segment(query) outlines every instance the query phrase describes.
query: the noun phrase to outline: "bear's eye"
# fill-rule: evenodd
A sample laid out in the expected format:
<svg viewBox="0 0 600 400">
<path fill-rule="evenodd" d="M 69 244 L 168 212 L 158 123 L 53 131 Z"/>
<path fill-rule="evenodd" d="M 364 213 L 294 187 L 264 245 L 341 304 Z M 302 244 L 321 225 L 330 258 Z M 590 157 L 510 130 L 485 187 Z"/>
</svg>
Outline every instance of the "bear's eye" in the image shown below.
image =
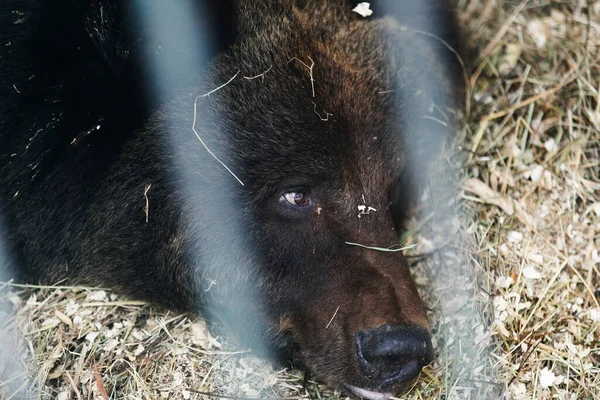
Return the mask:
<svg viewBox="0 0 600 400">
<path fill-rule="evenodd" d="M 282 198 L 286 200 L 288 203 L 294 206 L 301 207 L 305 207 L 310 205 L 310 200 L 309 196 L 305 193 L 301 192 L 286 192 L 288 193 L 283 194 Z"/>
</svg>

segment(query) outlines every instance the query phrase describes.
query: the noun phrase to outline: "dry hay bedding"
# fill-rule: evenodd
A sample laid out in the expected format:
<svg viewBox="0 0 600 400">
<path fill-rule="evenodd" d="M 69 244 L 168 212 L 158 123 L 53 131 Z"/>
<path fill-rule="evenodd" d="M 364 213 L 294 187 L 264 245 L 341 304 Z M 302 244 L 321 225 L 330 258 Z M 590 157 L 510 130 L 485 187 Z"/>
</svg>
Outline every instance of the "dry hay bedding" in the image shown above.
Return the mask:
<svg viewBox="0 0 600 400">
<path fill-rule="evenodd" d="M 413 271 L 430 313 L 437 349 L 437 360 L 424 370 L 414 388 L 402 399 L 471 399 L 494 398 L 523 399 L 600 399 L 600 291 L 600 63 L 600 2 L 577 0 L 548 4 L 540 1 L 502 2 L 495 0 L 459 0 L 460 14 L 474 58 L 469 62 L 469 105 L 454 154 L 448 151 L 440 169 L 457 165 L 461 173 L 458 200 L 443 198 L 441 208 L 439 192 L 450 187 L 441 181 L 441 190 L 431 190 L 404 241 L 418 244 Z M 202 320 L 154 308 L 99 289 L 59 287 L 50 288 L 2 286 L 2 330 L 18 336 L 4 335 L 0 350 L 13 356 L 2 372 L 11 379 L 0 382 L 0 398 L 10 399 L 15 391 L 35 383 L 34 397 L 63 399 L 152 398 L 199 399 L 227 396 L 239 398 L 337 398 L 342 395 L 305 378 L 299 370 L 278 370 L 225 337 L 212 335 Z"/>
</svg>

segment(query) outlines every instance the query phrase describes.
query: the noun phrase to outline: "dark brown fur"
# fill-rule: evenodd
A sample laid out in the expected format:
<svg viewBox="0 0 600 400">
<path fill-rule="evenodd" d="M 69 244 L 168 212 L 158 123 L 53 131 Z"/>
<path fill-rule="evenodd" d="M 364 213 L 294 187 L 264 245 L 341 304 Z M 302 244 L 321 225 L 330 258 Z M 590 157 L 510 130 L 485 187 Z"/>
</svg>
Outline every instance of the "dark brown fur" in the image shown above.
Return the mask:
<svg viewBox="0 0 600 400">
<path fill-rule="evenodd" d="M 407 380 L 383 382 L 381 376 L 366 373 L 357 354 L 357 335 L 388 327 L 402 338 L 430 325 L 402 253 L 381 252 L 354 246 L 346 242 L 382 247 L 395 246 L 414 182 L 429 157 L 446 130 L 422 118 L 432 115 L 431 101 L 443 107 L 454 105 L 456 68 L 447 64 L 449 58 L 440 42 L 419 32 L 421 27 L 407 28 L 402 14 L 364 18 L 351 11 L 351 1 L 234 1 L 236 39 L 231 47 L 217 55 L 200 81 L 193 81 L 136 129 L 113 127 L 121 139 L 110 133 L 86 146 L 90 138 L 69 147 L 61 157 L 46 162 L 44 147 L 23 151 L 22 143 L 34 128 L 30 121 L 9 116 L 15 109 L 4 96 L 1 127 L 2 135 L 1 203 L 8 240 L 21 279 L 30 282 L 100 285 L 169 306 L 203 311 L 224 321 L 255 347 L 283 352 L 309 368 L 319 378 L 335 386 L 349 385 L 391 393 L 406 388 Z M 44 137 L 71 137 L 68 102 L 61 102 L 60 117 L 47 115 Z M 242 187 L 203 147 L 192 131 L 194 101 L 198 100 L 196 129 L 212 151 L 243 181 Z M 290 191 L 307 192 L 312 202 L 306 210 L 290 207 L 280 196 Z M 44 107 L 39 85 L 30 92 L 33 113 Z M 42 173 L 31 178 L 30 163 L 41 160 Z M 101 150 L 111 155 L 100 170 L 95 163 Z M 238 72 L 237 78 L 209 96 L 197 98 L 231 79 Z M 88 125 L 112 125 L 92 114 Z M 377 209 L 359 217 L 358 205 Z M 148 184 L 148 222 L 144 194 Z M 262 78 L 245 79 L 266 72 Z"/>
</svg>

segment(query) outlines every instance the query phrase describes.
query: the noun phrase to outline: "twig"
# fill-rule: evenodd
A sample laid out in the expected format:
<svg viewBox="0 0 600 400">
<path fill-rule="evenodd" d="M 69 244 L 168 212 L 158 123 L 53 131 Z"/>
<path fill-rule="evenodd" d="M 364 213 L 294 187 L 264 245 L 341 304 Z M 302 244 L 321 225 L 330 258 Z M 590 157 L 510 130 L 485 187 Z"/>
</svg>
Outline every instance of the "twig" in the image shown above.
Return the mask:
<svg viewBox="0 0 600 400">
<path fill-rule="evenodd" d="M 95 371 L 94 374 L 97 387 L 100 394 L 104 400 L 108 400 L 109 398 L 104 385 L 103 382 L 101 375 L 98 371 Z"/>
<path fill-rule="evenodd" d="M 340 308 L 340 306 L 338 306 L 335 311 L 333 315 L 326 326 L 325 329 L 329 329 L 328 328 L 334 319 L 338 312 Z"/>
<path fill-rule="evenodd" d="M 315 109 L 317 108 L 317 104 L 314 102 L 312 102 L 314 106 L 314 107 L 313 111 L 317 114 L 322 121 L 328 121 L 330 116 L 333 116 L 333 114 L 326 112 L 328 111 L 323 110 L 326 116 L 325 118 L 321 116 L 321 114 Z"/>
<path fill-rule="evenodd" d="M 212 287 L 213 286 L 217 284 L 217 282 L 216 281 L 212 279 L 208 279 L 209 283 L 209 286 L 203 291 L 208 292 Z"/>
<path fill-rule="evenodd" d="M 198 139 L 203 146 L 215 160 L 216 160 L 244 187 L 244 183 L 233 173 L 230 168 L 221 161 L 208 147 L 202 139 L 198 133 L 195 128 L 197 117 L 197 102 L 199 97 L 206 97 L 227 85 L 239 74 L 239 70 L 231 79 L 222 85 L 203 95 L 197 96 L 194 101 L 194 109 L 192 129 Z"/>
<path fill-rule="evenodd" d="M 223 395 L 210 392 L 201 391 L 190 388 L 185 389 L 193 393 L 194 393 L 210 397 L 214 397 L 223 399 L 238 400 L 298 400 L 306 398 L 302 396 L 276 397 L 278 398 L 256 397 L 244 397 Z"/>
<path fill-rule="evenodd" d="M 436 122 L 445 127 L 449 126 L 448 125 L 447 123 L 441 120 L 434 117 L 428 116 L 423 116 L 422 119 L 430 120 Z"/>
<path fill-rule="evenodd" d="M 260 77 L 262 77 L 264 81 L 264 79 L 265 75 L 271 70 L 273 66 L 271 65 L 267 70 L 262 73 L 255 76 L 250 77 L 244 76 L 244 79 L 248 80 L 252 80 L 256 79 Z"/>
<path fill-rule="evenodd" d="M 146 218 L 145 221 L 147 224 L 149 221 L 149 200 L 147 195 L 152 185 L 153 184 L 147 184 L 144 191 L 145 205 L 144 210 Z"/>
<path fill-rule="evenodd" d="M 368 246 L 362 244 L 350 242 L 345 242 L 345 244 L 356 246 L 368 249 L 380 251 L 385 252 L 397 252 L 401 251 L 415 248 L 418 244 L 413 244 L 411 245 L 398 248 L 384 248 L 380 247 Z"/>
<path fill-rule="evenodd" d="M 534 96 L 532 96 L 523 101 L 508 108 L 489 115 L 483 118 L 487 121 L 493 120 L 504 116 L 510 114 L 519 109 L 527 106 L 535 102 L 544 98 L 552 95 L 576 79 L 578 75 L 577 74 L 579 67 L 573 69 L 566 75 L 565 79 L 556 86 Z"/>
<path fill-rule="evenodd" d="M 411 259 L 415 259 L 415 262 L 431 257 L 436 254 L 439 254 L 439 252 L 449 245 L 452 240 L 454 240 L 454 236 L 439 247 L 432 251 L 419 254 L 414 254 L 406 255 L 406 258 Z"/>
<path fill-rule="evenodd" d="M 288 65 L 291 61 L 296 60 L 301 63 L 304 67 L 308 69 L 311 83 L 312 92 L 312 96 L 314 99 L 315 95 L 314 80 L 313 73 L 313 69 L 315 64 L 311 57 L 307 55 L 307 58 L 311 61 L 311 65 L 309 66 L 305 63 L 296 57 L 294 57 L 288 61 Z"/>
<path fill-rule="evenodd" d="M 500 40 L 508 31 L 511 26 L 516 19 L 518 17 L 529 2 L 529 0 L 523 0 L 515 9 L 511 15 L 502 26 L 483 51 L 480 53 L 479 58 L 481 60 L 491 55 L 491 53 L 496 45 Z"/>
<path fill-rule="evenodd" d="M 151 303 L 145 301 L 137 300 L 124 300 L 122 301 L 118 301 L 96 302 L 91 302 L 81 303 L 81 307 L 102 307 L 106 306 L 117 307 L 134 307 L 141 306 L 150 305 Z"/>
<path fill-rule="evenodd" d="M 533 346 L 532 346 L 522 359 L 513 376 L 509 381 L 505 387 L 510 387 L 510 386 L 518 376 L 519 373 L 529 358 L 541 343 L 543 341 L 544 337 L 543 337 Z"/>
<path fill-rule="evenodd" d="M 65 290 L 80 290 L 84 291 L 95 290 L 105 290 L 110 291 L 110 289 L 99 287 L 74 286 L 43 285 L 25 284 L 14 283 L 11 281 L 0 281 L 0 288 L 4 286 L 20 288 L 42 289 Z"/>
<path fill-rule="evenodd" d="M 228 81 L 214 89 L 198 97 L 206 97 L 221 89 L 226 86 L 234 80 L 240 72 L 241 71 L 237 71 Z"/>
<path fill-rule="evenodd" d="M 479 127 L 473 139 L 468 160 L 469 163 L 475 154 L 486 129 L 488 126 L 490 121 L 510 114 L 521 108 L 525 107 L 537 101 L 554 94 L 576 79 L 578 75 L 577 73 L 580 65 L 577 65 L 570 70 L 562 81 L 554 87 L 547 90 L 534 96 L 532 96 L 524 100 L 519 103 L 500 111 L 486 116 L 482 119 Z"/>
<path fill-rule="evenodd" d="M 65 371 L 65 374 L 69 381 L 73 391 L 74 391 L 76 395 L 78 400 L 82 400 L 81 394 L 78 389 L 73 379 L 68 372 L 69 371 Z"/>
<path fill-rule="evenodd" d="M 559 267 L 555 273 L 551 278 L 541 294 L 538 298 L 536 303 L 532 309 L 529 315 L 526 319 L 524 323 L 521 324 L 518 334 L 521 335 L 524 331 L 535 314 L 535 313 L 539 307 L 543 302 L 551 287 L 559 276 L 562 271 L 567 264 L 568 266 L 568 260 L 565 260 Z"/>
</svg>

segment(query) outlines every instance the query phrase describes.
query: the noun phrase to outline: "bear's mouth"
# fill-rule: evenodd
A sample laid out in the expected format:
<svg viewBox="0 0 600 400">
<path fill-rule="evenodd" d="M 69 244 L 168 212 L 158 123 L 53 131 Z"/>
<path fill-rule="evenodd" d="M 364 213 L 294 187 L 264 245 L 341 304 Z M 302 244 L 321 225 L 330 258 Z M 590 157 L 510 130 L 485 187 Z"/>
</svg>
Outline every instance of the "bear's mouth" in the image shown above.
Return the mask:
<svg viewBox="0 0 600 400">
<path fill-rule="evenodd" d="M 395 394 L 393 393 L 389 393 L 381 392 L 365 389 L 359 388 L 348 384 L 344 385 L 352 392 L 358 396 L 368 400 L 387 400 Z"/>
</svg>

